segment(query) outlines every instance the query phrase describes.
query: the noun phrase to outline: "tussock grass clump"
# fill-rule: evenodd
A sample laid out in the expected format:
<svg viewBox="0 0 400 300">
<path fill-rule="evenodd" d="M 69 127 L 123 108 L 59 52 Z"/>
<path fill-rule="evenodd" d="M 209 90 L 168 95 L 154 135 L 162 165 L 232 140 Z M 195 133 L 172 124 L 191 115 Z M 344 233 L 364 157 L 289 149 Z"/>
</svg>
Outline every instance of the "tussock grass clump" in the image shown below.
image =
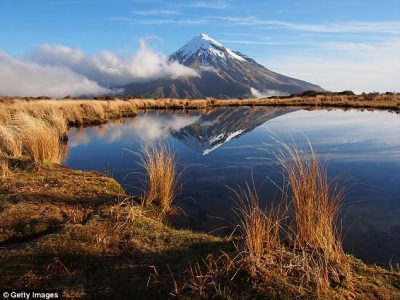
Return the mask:
<svg viewBox="0 0 400 300">
<path fill-rule="evenodd" d="M 0 177 L 4 177 L 10 174 L 10 170 L 8 162 L 8 160 L 3 157 L 0 157 Z"/>
<path fill-rule="evenodd" d="M 328 179 L 327 169 L 320 160 L 309 142 L 310 151 L 306 151 L 295 144 L 288 144 L 278 140 L 278 149 L 274 154 L 283 171 L 284 183 L 282 200 L 278 206 L 271 205 L 265 209 L 260 207 L 259 194 L 254 184 L 246 183 L 244 187 L 233 188 L 236 206 L 235 211 L 239 218 L 239 228 L 241 232 L 241 240 L 236 246 L 238 251 L 242 256 L 244 267 L 253 278 L 268 284 L 272 283 L 286 286 L 286 291 L 294 290 L 296 286 L 305 292 L 314 290 L 317 295 L 326 294 L 332 286 L 340 285 L 344 279 L 349 278 L 350 270 L 348 259 L 343 250 L 337 220 L 344 197 L 345 189 L 340 187 L 333 181 Z"/>
<path fill-rule="evenodd" d="M 294 143 L 291 145 L 278 140 L 280 148 L 275 154 L 276 158 L 282 167 L 284 177 L 287 182 L 286 197 L 292 214 L 288 234 L 288 238 L 293 249 L 300 252 L 303 256 L 301 260 L 305 271 L 304 276 L 306 281 L 315 283 L 318 291 L 324 292 L 330 287 L 332 282 L 339 283 L 349 275 L 349 263 L 343 249 L 337 220 L 344 198 L 345 188 L 339 187 L 336 180 L 329 180 L 326 166 L 321 161 L 308 140 L 310 150 L 306 151 Z"/>
<path fill-rule="evenodd" d="M 22 155 L 22 141 L 19 137 L 19 134 L 17 130 L 12 124 L 4 125 L 0 124 L 0 154 L 3 156 L 18 157 Z"/>
<path fill-rule="evenodd" d="M 13 123 L 19 135 L 23 142 L 22 149 L 24 154 L 28 156 L 32 160 L 36 162 L 40 162 L 59 163 L 62 159 L 61 155 L 62 151 L 60 134 L 57 129 L 44 121 L 35 118 L 27 114 L 22 113 L 16 115 L 14 118 Z"/>
<path fill-rule="evenodd" d="M 58 115 L 48 116 L 47 119 L 39 119 L 25 113 L 17 113 L 7 125 L 0 125 L 0 154 L 4 159 L 12 157 L 14 158 L 27 157 L 35 162 L 39 162 L 60 163 L 65 155 L 65 147 L 63 147 L 62 142 L 66 134 L 66 124 L 64 119 Z"/>
<path fill-rule="evenodd" d="M 134 100 L 125 101 L 119 100 L 106 101 L 102 100 L 58 100 L 54 99 L 48 100 L 38 100 L 26 101 L 22 99 L 18 99 L 11 103 L 5 104 L 0 102 L 0 122 L 9 122 L 13 116 L 18 113 L 25 113 L 39 119 L 47 120 L 54 115 L 60 116 L 66 120 L 67 124 L 74 125 L 83 125 L 103 123 L 110 119 L 127 116 L 134 116 L 137 114 L 138 102 Z"/>
<path fill-rule="evenodd" d="M 295 144 L 288 144 L 277 140 L 279 147 L 274 156 L 282 167 L 285 185 L 282 189 L 282 198 L 279 205 L 270 204 L 267 208 L 261 208 L 259 191 L 255 186 L 254 182 L 232 189 L 236 206 L 234 210 L 238 217 L 238 227 L 240 234 L 234 243 L 237 250 L 210 261 L 210 257 L 190 265 L 187 271 L 188 279 L 183 285 L 183 289 L 175 289 L 175 293 L 190 290 L 193 294 L 203 298 L 209 296 L 229 299 L 230 295 L 240 295 L 240 291 L 237 287 L 244 270 L 254 281 L 254 286 L 244 285 L 251 292 L 268 292 L 263 296 L 275 299 L 291 299 L 298 296 L 324 298 L 334 295 L 336 291 L 333 287 L 346 285 L 345 281 L 351 282 L 350 263 L 342 248 L 337 221 L 344 195 L 345 190 L 328 178 L 327 169 L 309 143 L 310 150 L 306 151 Z"/>
<path fill-rule="evenodd" d="M 283 172 L 288 184 L 288 196 L 293 207 L 292 241 L 295 247 L 309 247 L 322 250 L 330 257 L 335 258 L 342 256 L 343 252 L 336 221 L 344 199 L 345 188 L 339 188 L 336 180 L 329 180 L 327 169 L 321 162 L 321 161 L 309 142 L 310 151 L 308 152 L 301 148 L 295 145 L 289 145 L 282 142 L 278 142 L 281 146 L 280 150 L 276 153 L 276 158 L 283 168 Z"/>
<path fill-rule="evenodd" d="M 243 240 L 241 250 L 244 250 L 246 263 L 251 274 L 255 276 L 258 270 L 264 267 L 265 257 L 269 251 L 274 250 L 281 246 L 280 237 L 282 219 L 281 206 L 274 208 L 272 204 L 269 210 L 261 208 L 258 193 L 253 181 L 252 187 L 249 183 L 246 183 L 244 188 L 239 186 L 237 190 L 232 189 L 237 199 L 234 210 L 239 219 L 239 229 Z"/>
<path fill-rule="evenodd" d="M 47 124 L 56 129 L 61 139 L 67 137 L 68 131 L 68 127 L 67 122 L 64 116 L 58 112 L 54 112 L 45 116 L 43 119 Z"/>
<path fill-rule="evenodd" d="M 163 212 L 169 214 L 174 212 L 172 205 L 173 200 L 175 199 L 178 187 L 178 182 L 181 175 L 177 170 L 177 165 L 175 153 L 169 147 L 162 144 L 154 142 L 143 146 L 142 147 L 139 153 L 135 153 L 139 156 L 139 163 L 146 171 L 144 183 L 147 187 L 143 199 L 143 203 L 145 206 L 149 206 L 154 203 L 158 205 L 162 208 Z"/>
</svg>

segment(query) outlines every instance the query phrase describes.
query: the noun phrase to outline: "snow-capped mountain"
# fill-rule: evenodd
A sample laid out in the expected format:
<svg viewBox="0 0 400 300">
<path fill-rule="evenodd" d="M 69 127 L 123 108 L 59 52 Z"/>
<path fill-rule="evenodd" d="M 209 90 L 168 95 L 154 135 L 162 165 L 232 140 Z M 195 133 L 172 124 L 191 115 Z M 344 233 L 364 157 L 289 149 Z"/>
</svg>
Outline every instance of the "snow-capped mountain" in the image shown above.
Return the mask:
<svg viewBox="0 0 400 300">
<path fill-rule="evenodd" d="M 233 108 L 215 109 L 206 114 L 202 114 L 196 122 L 177 130 L 172 130 L 171 135 L 199 153 L 205 155 L 211 152 L 230 140 L 238 138 L 253 130 L 267 121 L 282 115 L 295 111 L 294 109 L 286 108 L 275 108 L 259 107 L 255 108 L 243 107 Z"/>
<path fill-rule="evenodd" d="M 124 87 L 125 95 L 133 95 L 154 98 L 161 98 L 165 97 L 178 98 L 203 98 L 207 97 L 224 98 L 253 97 L 252 92 L 253 88 L 261 93 L 270 94 L 271 90 L 283 94 L 292 94 L 299 93 L 309 90 L 323 91 L 321 87 L 304 81 L 292 78 L 273 72 L 269 70 L 252 59 L 241 53 L 227 48 L 204 33 L 193 38 L 181 48 L 169 56 L 169 62 L 178 62 L 183 65 L 191 68 L 195 70 L 199 73 L 200 77 L 183 77 L 175 79 L 167 79 L 157 80 L 146 83 L 137 83 L 128 85 Z"/>
<path fill-rule="evenodd" d="M 175 61 L 175 60 L 184 65 L 193 67 L 193 63 L 199 62 L 202 64 L 198 67 L 205 66 L 209 66 L 218 65 L 219 63 L 223 63 L 228 64 L 230 59 L 234 59 L 240 61 L 246 61 L 246 58 L 242 54 L 233 52 L 233 51 L 225 47 L 221 44 L 204 33 L 200 35 L 196 36 L 192 39 L 184 46 L 170 56 L 170 60 Z"/>
</svg>

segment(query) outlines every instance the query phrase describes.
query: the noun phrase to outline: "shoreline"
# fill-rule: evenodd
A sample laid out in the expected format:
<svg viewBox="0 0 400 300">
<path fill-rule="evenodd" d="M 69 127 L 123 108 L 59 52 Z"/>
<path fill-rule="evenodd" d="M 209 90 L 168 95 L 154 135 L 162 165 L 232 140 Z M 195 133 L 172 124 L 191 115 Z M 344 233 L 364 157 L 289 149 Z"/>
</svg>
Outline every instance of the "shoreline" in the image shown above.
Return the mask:
<svg viewBox="0 0 400 300">
<path fill-rule="evenodd" d="M 242 255 L 235 246 L 240 240 L 185 230 L 177 230 L 168 225 L 168 220 L 157 205 L 144 206 L 141 200 L 128 195 L 115 180 L 99 173 L 73 170 L 42 158 L 35 160 L 28 157 L 12 157 L 3 153 L 0 162 L 7 165 L 0 179 L 0 260 L 3 266 L 0 271 L 0 289 L 62 289 L 67 297 L 76 298 L 99 297 L 111 299 L 131 294 L 141 299 L 157 298 L 166 299 L 171 293 L 183 299 L 210 297 L 216 293 L 223 298 L 263 299 L 268 295 L 273 299 L 289 299 L 295 297 L 302 299 L 329 297 L 339 299 L 376 299 L 376 295 L 380 295 L 380 299 L 400 298 L 400 269 L 385 270 L 376 266 L 366 264 L 350 255 L 346 255 L 349 265 L 349 275 L 339 281 L 333 280 L 328 290 L 321 291 L 313 283 L 305 284 L 292 263 L 292 259 L 298 259 L 288 246 L 279 247 L 271 250 L 271 260 L 276 261 L 261 273 L 251 274 L 236 259 Z M 59 135 L 55 135 L 55 140 L 60 142 L 67 129 L 61 123 L 78 126 L 95 125 L 113 118 L 134 117 L 142 109 L 168 109 L 183 104 L 186 109 L 212 109 L 221 107 L 219 101 L 230 101 L 213 99 L 193 100 L 130 100 L 67 100 L 41 99 L 30 101 L 13 99 L 10 103 L 0 103 L 0 123 L 7 124 L 20 114 L 26 114 L 53 127 L 58 124 Z M 237 100 L 222 103 L 226 106 L 265 106 L 261 100 Z M 279 262 L 282 268 L 294 269 L 289 281 L 279 273 Z M 314 98 L 308 99 L 310 104 L 304 107 L 322 108 Z M 318 280 L 318 274 L 310 273 Z M 211 286 L 218 286 L 219 290 L 214 290 Z M 395 105 L 400 108 L 400 101 Z"/>
<path fill-rule="evenodd" d="M 1 221 L 0 259 L 2 263 L 0 274 L 0 289 L 61 289 L 67 298 L 103 297 L 108 300 L 135 294 L 139 299 L 159 298 L 164 299 L 178 287 L 182 300 L 199 297 L 196 291 L 184 289 L 188 270 L 212 257 L 222 259 L 219 255 L 237 255 L 234 245 L 238 240 L 183 229 L 177 230 L 169 227 L 157 207 L 143 207 L 137 200 L 127 196 L 119 184 L 113 179 L 99 173 L 78 171 L 56 164 L 37 165 L 25 160 L 15 161 L 12 173 L 1 181 L 0 207 Z M 330 288 L 322 298 L 349 299 L 372 299 L 392 299 L 400 296 L 400 270 L 385 270 L 375 265 L 369 265 L 348 254 L 351 275 L 341 283 Z M 249 285 L 250 276 L 241 270 L 237 279 L 233 280 L 230 292 L 232 296 L 247 299 L 263 299 L 267 294 L 273 299 L 289 299 L 296 296 L 300 299 L 319 298 L 312 289 L 285 283 L 271 282 L 266 286 L 261 282 Z M 106 282 L 99 278 L 108 278 Z"/>
</svg>

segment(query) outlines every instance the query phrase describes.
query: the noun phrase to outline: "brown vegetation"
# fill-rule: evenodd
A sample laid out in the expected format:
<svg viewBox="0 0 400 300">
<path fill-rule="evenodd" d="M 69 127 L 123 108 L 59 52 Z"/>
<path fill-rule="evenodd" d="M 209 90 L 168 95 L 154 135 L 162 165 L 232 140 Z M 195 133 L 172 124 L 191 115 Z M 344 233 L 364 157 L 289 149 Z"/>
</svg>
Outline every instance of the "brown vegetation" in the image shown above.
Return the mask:
<svg viewBox="0 0 400 300">
<path fill-rule="evenodd" d="M 315 290 L 318 295 L 329 295 L 333 286 L 342 285 L 345 280 L 350 281 L 350 270 L 348 259 L 343 250 L 336 225 L 336 221 L 343 198 L 343 189 L 336 190 L 335 186 L 328 178 L 327 171 L 310 145 L 310 152 L 295 145 L 289 145 L 279 141 L 279 147 L 275 155 L 277 160 L 283 168 L 283 174 L 288 185 L 283 188 L 284 194 L 279 206 L 275 207 L 271 205 L 267 210 L 261 208 L 259 204 L 259 196 L 255 187 L 246 183 L 246 188 L 240 188 L 235 192 L 238 204 L 237 213 L 240 219 L 240 225 L 243 241 L 239 245 L 238 250 L 243 256 L 244 265 L 249 271 L 252 277 L 268 285 L 275 281 L 287 287 L 288 291 L 297 289 L 303 293 L 310 290 Z"/>
<path fill-rule="evenodd" d="M 381 270 L 386 277 L 391 279 L 389 285 L 385 285 L 380 279 L 373 283 L 367 277 L 380 269 L 368 267 L 360 261 L 346 255 L 343 251 L 336 223 L 344 193 L 344 189 L 337 189 L 334 182 L 328 180 L 326 168 L 322 164 L 311 146 L 309 152 L 294 145 L 289 145 L 279 142 L 280 148 L 275 155 L 282 166 L 288 187 L 279 206 L 275 207 L 271 205 L 266 209 L 261 208 L 258 192 L 255 186 L 247 183 L 244 188 L 231 189 L 235 194 L 236 211 L 239 218 L 239 227 L 240 235 L 234 239 L 235 250 L 230 252 L 210 253 L 206 257 L 189 264 L 184 279 L 177 280 L 177 274 L 171 274 L 173 295 L 183 299 L 202 299 L 207 298 L 230 299 L 292 299 L 296 298 L 305 299 L 390 299 L 400 294 L 400 286 L 397 286 L 400 279 L 398 274 Z M 154 277 L 158 280 L 158 273 L 155 268 Z M 381 277 L 375 273 L 375 279 Z M 252 284 L 248 285 L 250 277 Z"/>
<path fill-rule="evenodd" d="M 258 99 L 231 99 L 223 100 L 210 98 L 204 99 L 134 99 L 104 98 L 91 100 L 83 99 L 70 99 L 56 100 L 56 99 L 4 97 L 0 97 L 0 122 L 4 123 L 9 121 L 17 112 L 25 112 L 37 118 L 44 119 L 48 116 L 59 115 L 63 117 L 69 125 L 78 125 L 93 124 L 105 122 L 110 119 L 136 115 L 139 109 L 196 109 L 233 106 L 295 106 L 359 108 L 365 108 L 384 109 L 396 111 L 400 110 L 400 93 L 373 93 L 357 95 L 349 91 L 336 93 L 307 91 L 299 95 L 293 95 L 286 97 L 274 97 Z"/>
<path fill-rule="evenodd" d="M 244 105 L 283 105 L 340 106 L 371 107 L 400 110 L 399 94 L 369 95 L 356 96 L 349 92 L 338 95 L 302 95 L 286 99 L 232 100 L 176 100 L 172 99 L 152 100 L 135 99 L 123 100 L 64 100 L 3 98 L 0 108 L 0 259 L 0 289 L 63 289 L 66 297 L 77 298 L 120 298 L 133 295 L 138 298 L 165 298 L 172 294 L 181 298 L 264 299 L 322 298 L 333 299 L 400 299 L 400 274 L 369 266 L 343 253 L 336 221 L 343 197 L 343 191 L 328 179 L 327 171 L 312 148 L 309 152 L 294 145 L 281 144 L 276 156 L 282 167 L 288 185 L 280 205 L 261 209 L 258 191 L 253 184 L 234 190 L 241 235 L 232 240 L 183 230 L 175 230 L 165 225 L 159 216 L 173 211 L 171 204 L 175 197 L 179 174 L 176 170 L 175 156 L 168 147 L 155 144 L 143 147 L 139 156 L 146 173 L 146 189 L 143 201 L 128 196 L 114 180 L 97 173 L 74 171 L 53 163 L 61 160 L 67 126 L 100 123 L 111 118 L 136 115 L 138 109 L 159 108 L 201 108 Z"/>
<path fill-rule="evenodd" d="M 17 158 L 25 156 L 35 162 L 39 162 L 60 163 L 63 157 L 62 132 L 65 136 L 66 129 L 66 125 L 60 117 L 55 115 L 51 118 L 39 119 L 25 113 L 17 112 L 6 125 L 0 125 L 0 156 L 5 157 Z"/>
<path fill-rule="evenodd" d="M 302 252 L 305 269 L 311 273 L 305 274 L 307 281 L 315 282 L 317 289 L 326 292 L 330 287 L 332 283 L 338 284 L 349 275 L 349 267 L 346 255 L 343 250 L 339 231 L 336 222 L 343 201 L 345 189 L 339 187 L 333 182 L 329 180 L 326 167 L 322 165 L 318 156 L 310 144 L 310 150 L 303 149 L 294 144 L 290 145 L 278 141 L 280 147 L 276 154 L 276 158 L 283 168 L 283 172 L 288 185 L 287 196 L 289 200 L 288 206 L 291 206 L 293 213 L 293 219 L 289 226 L 288 239 L 294 250 Z"/>
<path fill-rule="evenodd" d="M 145 188 L 143 199 L 143 204 L 147 207 L 154 203 L 160 206 L 165 214 L 172 214 L 174 211 L 172 204 L 176 196 L 178 186 L 178 182 L 181 175 L 177 170 L 177 164 L 175 155 L 169 147 L 163 144 L 154 142 L 146 145 L 143 145 L 139 153 L 136 153 L 140 161 L 140 165 L 144 168 L 145 172 L 143 181 Z"/>
<path fill-rule="evenodd" d="M 235 200 L 236 206 L 234 210 L 239 219 L 238 226 L 243 240 L 240 247 L 238 247 L 239 251 L 244 250 L 245 256 L 245 262 L 249 271 L 252 276 L 256 276 L 260 270 L 266 268 L 266 256 L 276 249 L 281 246 L 280 235 L 282 230 L 283 216 L 282 211 L 283 203 L 275 209 L 272 204 L 268 209 L 261 208 L 258 192 L 253 182 L 251 187 L 247 182 L 245 189 L 239 186 L 237 190 L 232 189 L 237 199 Z"/>
<path fill-rule="evenodd" d="M 140 200 L 127 196 L 115 181 L 97 173 L 76 171 L 54 164 L 34 164 L 28 160 L 11 160 L 9 174 L 0 180 L 0 259 L 0 289 L 63 289 L 65 297 L 114 299 L 134 294 L 138 299 L 167 298 L 170 292 L 184 299 L 217 297 L 227 299 L 270 299 L 314 298 L 318 297 L 341 299 L 358 299 L 367 295 L 366 299 L 388 299 L 400 296 L 400 274 L 368 266 L 346 255 L 341 268 L 348 266 L 349 274 L 341 272 L 342 277 L 335 281 L 335 256 L 323 249 L 315 249 L 313 245 L 304 245 L 295 238 L 298 225 L 287 231 L 284 217 L 288 210 L 276 210 L 271 207 L 266 211 L 258 206 L 258 196 L 251 185 L 237 192 L 241 221 L 242 235 L 233 239 L 234 244 L 225 239 L 183 230 L 175 230 L 163 224 L 159 217 L 161 209 L 154 206 L 150 209 L 140 205 Z M 299 243 L 285 243 L 284 233 Z M 328 272 L 329 286 L 324 285 L 324 272 Z"/>
<path fill-rule="evenodd" d="M 227 247 L 225 239 L 183 230 L 177 231 L 163 224 L 155 208 L 148 209 L 138 204 L 138 199 L 127 196 L 115 180 L 94 172 L 75 171 L 54 164 L 36 165 L 29 161 L 15 160 L 10 163 L 10 173 L 0 181 L 0 289 L 42 289 L 62 289 L 65 298 L 85 298 L 122 299 L 134 295 L 135 299 L 161 299 L 167 297 L 170 288 L 154 281 L 146 288 L 152 264 L 160 270 L 160 280 L 164 281 L 169 278 L 169 273 L 165 269 L 165 263 L 169 264 L 174 272 L 183 269 L 182 264 L 211 252 Z"/>
</svg>

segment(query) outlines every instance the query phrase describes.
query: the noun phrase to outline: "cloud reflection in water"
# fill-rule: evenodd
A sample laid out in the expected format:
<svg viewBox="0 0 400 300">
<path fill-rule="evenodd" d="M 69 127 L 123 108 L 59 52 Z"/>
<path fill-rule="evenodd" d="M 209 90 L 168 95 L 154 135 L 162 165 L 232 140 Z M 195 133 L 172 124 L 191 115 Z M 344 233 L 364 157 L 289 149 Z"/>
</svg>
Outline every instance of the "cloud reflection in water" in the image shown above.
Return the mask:
<svg viewBox="0 0 400 300">
<path fill-rule="evenodd" d="M 155 140 L 167 138 L 171 131 L 177 131 L 198 121 L 201 115 L 187 115 L 182 113 L 166 114 L 157 114 L 154 112 L 147 112 L 149 113 L 141 114 L 135 118 L 118 120 L 114 122 L 107 122 L 109 123 L 97 127 L 87 128 L 83 130 L 74 128 L 69 131 L 69 140 L 68 144 L 70 148 L 73 148 L 80 145 L 85 145 L 96 139 L 101 139 L 109 143 L 125 140 L 136 140 L 142 143 L 148 143 Z"/>
</svg>

